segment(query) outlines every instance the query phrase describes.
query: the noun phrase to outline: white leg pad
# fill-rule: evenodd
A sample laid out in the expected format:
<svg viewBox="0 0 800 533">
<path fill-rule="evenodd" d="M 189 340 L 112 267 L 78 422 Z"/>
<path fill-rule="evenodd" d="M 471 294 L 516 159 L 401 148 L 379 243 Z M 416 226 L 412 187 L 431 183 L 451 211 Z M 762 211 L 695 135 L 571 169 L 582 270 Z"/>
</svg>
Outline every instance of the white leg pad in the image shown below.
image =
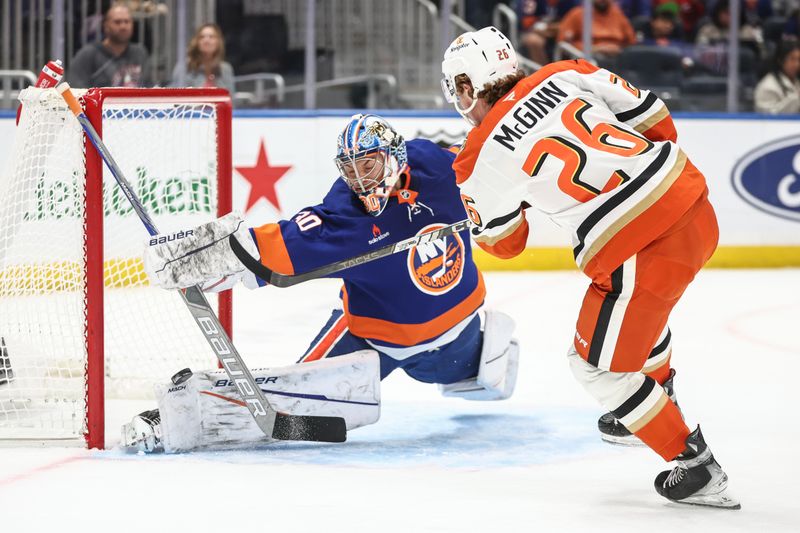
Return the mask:
<svg viewBox="0 0 800 533">
<path fill-rule="evenodd" d="M 638 372 L 628 373 L 611 372 L 599 369 L 587 362 L 571 347 L 568 353 L 568 358 L 572 372 L 577 380 L 586 390 L 592 396 L 605 408 L 612 411 L 621 405 L 641 387 L 645 379 L 645 375 Z"/>
<path fill-rule="evenodd" d="M 280 412 L 296 415 L 343 416 L 348 430 L 377 422 L 380 416 L 380 375 L 378 354 L 373 350 L 364 350 L 337 357 L 272 369 L 253 369 L 252 374 L 273 407 Z M 167 453 L 203 449 L 249 447 L 274 441 L 261 432 L 246 407 L 242 404 L 234 386 L 230 385 L 226 374 L 222 370 L 199 372 L 180 385 L 168 384 L 156 387 L 164 448 Z"/>
<path fill-rule="evenodd" d="M 500 400 L 509 398 L 513 393 L 517 378 L 519 353 L 518 341 L 512 337 L 515 326 L 513 319 L 502 312 L 490 310 L 485 310 L 483 343 L 478 373 L 476 377 L 450 384 L 440 384 L 439 389 L 443 396 L 452 397 L 460 397 L 465 399 L 483 401 Z"/>
</svg>

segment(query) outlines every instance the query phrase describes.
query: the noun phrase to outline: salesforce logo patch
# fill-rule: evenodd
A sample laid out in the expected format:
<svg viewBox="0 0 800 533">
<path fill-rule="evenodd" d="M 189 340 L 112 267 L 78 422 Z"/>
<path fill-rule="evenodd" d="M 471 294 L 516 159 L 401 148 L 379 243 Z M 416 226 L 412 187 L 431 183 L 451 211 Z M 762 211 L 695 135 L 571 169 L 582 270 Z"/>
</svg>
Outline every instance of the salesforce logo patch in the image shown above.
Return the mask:
<svg viewBox="0 0 800 533">
<path fill-rule="evenodd" d="M 458 284 L 462 277 L 464 265 L 465 251 L 463 241 L 457 233 L 433 241 L 422 243 L 415 247 L 410 248 L 408 254 L 408 268 L 410 276 L 415 285 L 423 292 L 434 295 L 446 293 Z M 441 224 L 433 224 L 421 229 L 417 235 L 435 230 L 445 226 Z"/>
<path fill-rule="evenodd" d="M 780 217 L 800 221 L 800 136 L 795 136 L 759 147 L 742 158 L 734 167 L 732 179 L 734 188 L 741 198 L 758 209 Z"/>
</svg>

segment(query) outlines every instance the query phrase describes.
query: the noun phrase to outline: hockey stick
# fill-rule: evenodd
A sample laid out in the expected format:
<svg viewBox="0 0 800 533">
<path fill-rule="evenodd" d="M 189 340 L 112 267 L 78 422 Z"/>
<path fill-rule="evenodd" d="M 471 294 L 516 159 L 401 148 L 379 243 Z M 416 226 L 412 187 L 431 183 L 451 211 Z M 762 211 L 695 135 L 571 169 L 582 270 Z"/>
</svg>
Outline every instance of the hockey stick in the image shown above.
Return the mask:
<svg viewBox="0 0 800 533">
<path fill-rule="evenodd" d="M 321 277 L 382 258 L 389 255 L 462 231 L 470 227 L 470 221 L 465 219 L 447 226 L 391 244 L 382 247 L 372 251 L 343 260 L 328 264 L 301 274 L 289 275 L 274 272 L 252 257 L 232 235 L 228 239 L 233 252 L 248 270 L 271 285 L 283 288 Z"/>
<path fill-rule="evenodd" d="M 234 384 L 260 429 L 269 437 L 281 440 L 344 442 L 346 438 L 346 428 L 344 418 L 332 417 L 289 415 L 277 412 L 269 403 L 225 331 L 200 288 L 193 286 L 179 291 L 185 303 L 230 379 Z M 158 234 L 154 223 L 79 104 L 67 83 L 61 83 L 57 89 L 83 128 L 87 136 L 108 167 L 116 181 L 151 236 Z"/>
</svg>

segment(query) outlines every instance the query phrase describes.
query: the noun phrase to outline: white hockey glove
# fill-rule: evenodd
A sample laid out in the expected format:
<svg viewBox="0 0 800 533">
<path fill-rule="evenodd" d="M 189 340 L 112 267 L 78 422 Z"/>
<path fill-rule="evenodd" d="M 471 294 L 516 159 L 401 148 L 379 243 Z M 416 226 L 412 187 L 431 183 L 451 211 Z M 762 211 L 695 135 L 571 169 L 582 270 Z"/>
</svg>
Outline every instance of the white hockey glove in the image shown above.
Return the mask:
<svg viewBox="0 0 800 533">
<path fill-rule="evenodd" d="M 160 234 L 149 238 L 144 254 L 144 268 L 152 284 L 167 289 L 184 288 L 199 284 L 203 290 L 216 292 L 228 289 L 240 280 L 248 288 L 257 288 L 258 284 L 255 276 L 243 266 L 230 248 L 228 237 L 232 234 L 254 258 L 259 259 L 257 247 L 241 215 L 237 213 L 230 213 L 218 219 L 192 229 L 182 230 L 168 234 Z"/>
</svg>

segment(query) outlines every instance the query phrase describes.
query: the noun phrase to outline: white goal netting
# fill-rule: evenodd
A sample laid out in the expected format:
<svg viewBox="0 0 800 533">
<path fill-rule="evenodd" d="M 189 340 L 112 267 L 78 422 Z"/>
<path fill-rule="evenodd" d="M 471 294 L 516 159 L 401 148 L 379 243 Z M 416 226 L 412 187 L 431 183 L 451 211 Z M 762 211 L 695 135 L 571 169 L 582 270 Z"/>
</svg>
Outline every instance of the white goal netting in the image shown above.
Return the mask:
<svg viewBox="0 0 800 533">
<path fill-rule="evenodd" d="M 104 287 L 102 324 L 86 320 L 87 296 L 85 281 L 87 241 L 100 239 L 98 230 L 86 222 L 86 183 L 97 175 L 87 163 L 81 127 L 54 90 L 29 89 L 20 94 L 23 110 L 11 155 L 0 177 L 0 406 L 0 439 L 81 439 L 86 432 L 87 376 L 94 370 L 87 365 L 86 333 L 102 326 L 105 335 L 104 350 L 106 396 L 147 398 L 154 382 L 167 380 L 176 371 L 185 367 L 197 369 L 215 366 L 215 359 L 178 294 L 149 287 L 141 265 L 141 253 L 148 235 L 108 171 L 104 169 L 102 186 Z M 167 102 L 102 99 L 102 137 L 161 232 L 193 226 L 217 217 L 218 170 L 217 163 L 217 107 L 212 103 L 182 102 L 178 94 Z"/>
</svg>

